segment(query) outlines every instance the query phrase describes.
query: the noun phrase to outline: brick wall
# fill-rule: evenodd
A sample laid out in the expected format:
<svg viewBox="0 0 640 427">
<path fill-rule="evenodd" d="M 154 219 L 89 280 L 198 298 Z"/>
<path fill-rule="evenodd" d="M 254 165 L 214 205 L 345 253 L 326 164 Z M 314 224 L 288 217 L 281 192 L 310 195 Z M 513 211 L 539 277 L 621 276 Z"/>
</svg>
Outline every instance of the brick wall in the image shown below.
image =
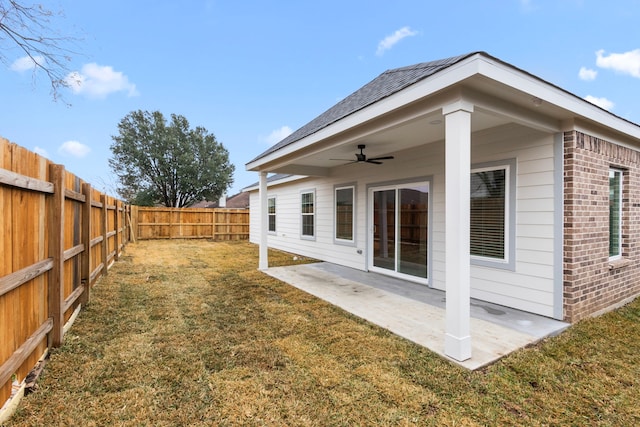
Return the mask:
<svg viewBox="0 0 640 427">
<path fill-rule="evenodd" d="M 564 316 L 567 321 L 574 322 L 593 314 L 603 311 L 640 293 L 640 152 L 575 131 L 564 133 L 564 264 Z M 622 261 L 609 262 L 609 171 L 611 167 L 622 169 L 623 175 Z"/>
</svg>

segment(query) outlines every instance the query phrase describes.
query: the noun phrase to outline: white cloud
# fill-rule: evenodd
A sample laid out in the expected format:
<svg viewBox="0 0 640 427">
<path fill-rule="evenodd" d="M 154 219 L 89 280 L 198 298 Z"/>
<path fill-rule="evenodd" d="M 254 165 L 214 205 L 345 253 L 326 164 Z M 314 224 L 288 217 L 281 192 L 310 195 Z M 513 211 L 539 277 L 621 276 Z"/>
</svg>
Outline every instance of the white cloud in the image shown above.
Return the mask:
<svg viewBox="0 0 640 427">
<path fill-rule="evenodd" d="M 528 12 L 529 12 L 533 11 L 535 7 L 532 0 L 520 0 L 520 4 L 523 11 Z"/>
<path fill-rule="evenodd" d="M 59 154 L 80 158 L 84 157 L 92 150 L 88 146 L 81 143 L 77 141 L 70 140 L 63 143 L 58 149 Z"/>
<path fill-rule="evenodd" d="M 392 48 L 396 44 L 403 39 L 407 37 L 414 36 L 418 34 L 418 32 L 410 29 L 410 27 L 406 26 L 394 32 L 394 33 L 386 37 L 381 41 L 379 43 L 377 48 L 376 55 L 381 56 L 385 53 L 384 52 Z"/>
<path fill-rule="evenodd" d="M 273 131 L 265 138 L 265 142 L 270 145 L 273 145 L 279 142 L 294 132 L 290 127 L 285 125 L 280 128 Z"/>
<path fill-rule="evenodd" d="M 596 52 L 597 59 L 596 60 L 596 65 L 601 68 L 610 69 L 624 74 L 628 74 L 636 78 L 640 78 L 640 49 L 636 49 L 634 50 L 622 53 L 612 53 L 606 56 L 604 50 L 600 50 Z"/>
<path fill-rule="evenodd" d="M 589 95 L 584 98 L 584 99 L 604 109 L 609 111 L 613 108 L 615 104 L 611 101 L 605 98 L 600 98 Z"/>
<path fill-rule="evenodd" d="M 38 146 L 35 146 L 33 150 L 35 153 L 46 158 L 50 157 L 49 156 L 48 152 L 44 149 Z"/>
<path fill-rule="evenodd" d="M 36 64 L 41 65 L 45 64 L 45 58 L 42 56 L 35 56 L 33 57 L 27 56 L 15 60 L 11 65 L 10 68 L 13 71 L 22 72 L 32 70 L 36 67 Z"/>
<path fill-rule="evenodd" d="M 125 91 L 129 97 L 139 95 L 134 83 L 129 82 L 128 77 L 121 72 L 115 70 L 110 66 L 101 66 L 95 63 L 84 64 L 80 72 L 76 71 L 69 74 L 66 78 L 66 82 L 75 94 L 84 94 L 91 98 L 104 98 L 108 95 L 115 92 Z"/>
<path fill-rule="evenodd" d="M 579 71 L 579 78 L 582 80 L 587 81 L 591 81 L 595 80 L 596 77 L 598 72 L 595 70 L 589 69 L 585 67 L 581 67 Z"/>
</svg>

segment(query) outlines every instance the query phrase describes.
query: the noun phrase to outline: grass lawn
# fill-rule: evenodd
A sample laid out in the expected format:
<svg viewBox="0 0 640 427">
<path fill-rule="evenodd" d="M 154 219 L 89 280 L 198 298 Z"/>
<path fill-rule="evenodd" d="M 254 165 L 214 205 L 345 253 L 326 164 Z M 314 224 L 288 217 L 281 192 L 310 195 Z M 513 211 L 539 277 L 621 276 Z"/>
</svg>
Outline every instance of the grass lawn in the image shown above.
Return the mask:
<svg viewBox="0 0 640 427">
<path fill-rule="evenodd" d="M 589 425 L 628 426 L 640 425 L 640 300 L 596 319 L 582 321 L 563 334 L 517 352 L 480 371 L 469 372 L 408 341 L 257 271 L 257 247 L 244 242 L 218 243 L 203 241 L 145 241 L 127 246 L 124 256 L 94 288 L 91 303 L 80 315 L 59 349 L 54 350 L 41 378 L 38 391 L 24 398 L 8 426 L 80 426 L 271 425 L 302 426 L 413 425 L 461 426 L 472 425 Z M 295 262 L 290 255 L 270 251 L 271 266 Z"/>
</svg>

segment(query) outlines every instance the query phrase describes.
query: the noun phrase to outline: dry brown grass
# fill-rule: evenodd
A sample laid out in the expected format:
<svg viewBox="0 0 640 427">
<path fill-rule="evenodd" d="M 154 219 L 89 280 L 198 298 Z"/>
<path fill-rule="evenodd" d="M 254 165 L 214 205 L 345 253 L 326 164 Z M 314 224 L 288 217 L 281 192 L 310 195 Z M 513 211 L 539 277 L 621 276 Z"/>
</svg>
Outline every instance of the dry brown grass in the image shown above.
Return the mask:
<svg viewBox="0 0 640 427">
<path fill-rule="evenodd" d="M 123 426 L 226 425 L 348 426 L 363 425 L 637 425 L 640 421 L 640 302 L 599 318 L 581 322 L 563 335 L 515 353 L 481 372 L 466 372 L 426 350 L 257 271 L 257 248 L 246 243 L 214 243 L 203 241 L 146 241 L 127 246 L 126 255 L 93 290 L 92 303 L 82 312 L 60 349 L 54 351 L 35 393 L 27 396 L 8 425 L 119 425 Z M 291 255 L 271 251 L 272 265 L 292 263 Z"/>
</svg>

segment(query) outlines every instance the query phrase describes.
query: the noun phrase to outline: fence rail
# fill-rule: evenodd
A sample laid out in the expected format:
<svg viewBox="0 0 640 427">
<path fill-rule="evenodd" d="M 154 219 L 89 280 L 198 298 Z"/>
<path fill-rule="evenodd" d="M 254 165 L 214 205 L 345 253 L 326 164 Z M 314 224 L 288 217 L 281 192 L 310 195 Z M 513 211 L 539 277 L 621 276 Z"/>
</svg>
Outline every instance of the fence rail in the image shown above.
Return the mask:
<svg viewBox="0 0 640 427">
<path fill-rule="evenodd" d="M 132 210 L 129 206 L 92 188 L 90 184 L 68 172 L 63 167 L 0 137 L 0 406 L 11 397 L 14 382 L 21 383 L 36 364 L 51 348 L 61 345 L 65 333 L 82 306 L 89 302 L 91 288 L 99 277 L 107 274 L 111 264 L 119 258 L 122 249 L 131 236 L 125 224 Z"/>
<path fill-rule="evenodd" d="M 135 231 L 135 239 L 141 239 L 208 238 L 219 241 L 234 240 L 247 240 L 249 236 L 249 211 L 245 209 L 217 208 L 213 209 L 141 207 L 132 206 L 132 226 Z"/>
</svg>

